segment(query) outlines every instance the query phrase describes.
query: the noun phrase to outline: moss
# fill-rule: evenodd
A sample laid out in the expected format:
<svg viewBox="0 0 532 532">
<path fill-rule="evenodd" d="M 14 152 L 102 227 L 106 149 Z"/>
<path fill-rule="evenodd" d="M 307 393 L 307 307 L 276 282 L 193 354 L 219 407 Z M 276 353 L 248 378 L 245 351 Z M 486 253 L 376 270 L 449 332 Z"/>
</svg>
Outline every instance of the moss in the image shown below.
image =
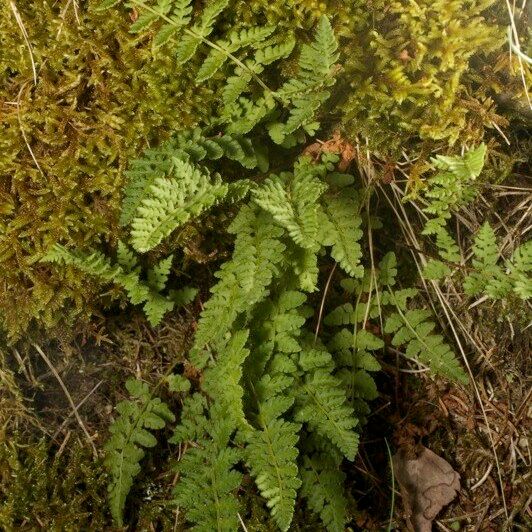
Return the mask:
<svg viewBox="0 0 532 532">
<path fill-rule="evenodd" d="M 386 156 L 400 154 L 402 149 L 409 149 L 412 156 L 439 146 L 447 147 L 457 142 L 474 144 L 484 138 L 486 130 L 507 125 L 507 120 L 499 115 L 493 97 L 499 92 L 504 79 L 511 80 L 509 91 L 519 91 L 515 69 L 510 69 L 504 44 L 507 21 L 504 5 L 492 6 L 494 0 L 420 0 L 416 2 L 379 0 L 363 1 L 353 1 L 352 37 L 344 47 L 345 75 L 349 82 L 345 90 L 343 127 L 349 137 L 366 137 L 370 147 Z"/>
<path fill-rule="evenodd" d="M 191 72 L 177 68 L 171 57 L 163 52 L 153 55 L 150 44 L 136 41 L 127 31 L 131 21 L 126 10 L 115 9 L 103 15 L 91 9 L 99 2 L 89 1 L 77 7 L 77 18 L 71 2 L 33 1 L 15 2 L 28 35 L 37 72 L 37 84 L 33 82 L 30 54 L 9 3 L 3 3 L 1 9 L 0 101 L 4 101 L 0 126 L 0 268 L 3 274 L 0 289 L 0 318 L 12 338 L 28 328 L 33 319 L 48 326 L 75 315 L 89 315 L 93 310 L 98 287 L 74 271 L 55 270 L 37 261 L 55 241 L 83 248 L 114 243 L 118 235 L 116 222 L 123 171 L 129 160 L 150 142 L 156 142 L 174 130 L 191 125 L 205 117 L 214 96 L 208 87 L 198 88 L 191 82 Z"/>
<path fill-rule="evenodd" d="M 101 530 L 110 528 L 110 520 L 107 515 L 105 498 L 106 490 L 106 477 L 100 465 L 93 462 L 90 453 L 78 444 L 69 445 L 61 454 L 57 453 L 54 458 L 49 454 L 46 442 L 19 445 L 16 438 L 9 443 L 0 443 L 0 529 L 5 530 L 33 530 L 40 529 L 54 531 Z"/>
</svg>

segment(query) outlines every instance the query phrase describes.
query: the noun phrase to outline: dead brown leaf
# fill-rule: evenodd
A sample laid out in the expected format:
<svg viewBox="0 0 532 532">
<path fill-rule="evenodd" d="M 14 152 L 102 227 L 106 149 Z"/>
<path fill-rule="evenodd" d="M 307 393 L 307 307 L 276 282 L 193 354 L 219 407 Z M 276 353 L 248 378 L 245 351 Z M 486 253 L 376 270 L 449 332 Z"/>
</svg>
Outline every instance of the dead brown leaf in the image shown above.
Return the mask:
<svg viewBox="0 0 532 532">
<path fill-rule="evenodd" d="M 412 456 L 412 450 L 403 446 L 393 457 L 393 463 L 394 473 L 400 487 L 403 501 L 411 530 L 418 532 L 430 532 L 432 528 L 432 522 L 443 507 L 450 503 L 456 496 L 460 488 L 460 477 L 447 461 L 425 447 L 421 447 L 421 451 L 416 456 Z"/>
<path fill-rule="evenodd" d="M 339 171 L 344 172 L 348 169 L 351 163 L 356 157 L 356 151 L 354 146 L 348 141 L 342 137 L 340 131 L 335 131 L 332 138 L 330 140 L 323 142 L 320 141 L 307 146 L 303 153 L 310 156 L 315 159 L 318 159 L 322 153 L 333 153 L 340 156 L 340 160 L 338 164 Z"/>
</svg>

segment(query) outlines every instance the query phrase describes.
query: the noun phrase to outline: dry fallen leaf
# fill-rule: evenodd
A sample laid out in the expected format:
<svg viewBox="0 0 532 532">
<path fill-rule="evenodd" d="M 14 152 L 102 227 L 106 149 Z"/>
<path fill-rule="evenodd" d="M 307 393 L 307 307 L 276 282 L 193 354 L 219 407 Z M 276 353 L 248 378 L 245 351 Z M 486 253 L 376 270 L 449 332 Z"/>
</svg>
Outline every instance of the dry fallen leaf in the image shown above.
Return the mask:
<svg viewBox="0 0 532 532">
<path fill-rule="evenodd" d="M 423 446 L 417 456 L 412 456 L 412 451 L 406 448 L 400 449 L 393 458 L 394 473 L 400 487 L 405 508 L 412 529 L 416 532 L 430 532 L 432 528 L 432 522 L 443 507 L 450 503 L 456 496 L 460 488 L 460 479 L 459 475 L 448 462 Z"/>
<path fill-rule="evenodd" d="M 303 153 L 317 159 L 321 156 L 322 153 L 334 153 L 340 156 L 340 160 L 338 164 L 338 170 L 344 173 L 348 169 L 351 163 L 356 157 L 356 152 L 355 148 L 352 144 L 342 137 L 340 131 L 335 131 L 331 139 L 324 142 L 319 141 L 306 147 Z"/>
</svg>

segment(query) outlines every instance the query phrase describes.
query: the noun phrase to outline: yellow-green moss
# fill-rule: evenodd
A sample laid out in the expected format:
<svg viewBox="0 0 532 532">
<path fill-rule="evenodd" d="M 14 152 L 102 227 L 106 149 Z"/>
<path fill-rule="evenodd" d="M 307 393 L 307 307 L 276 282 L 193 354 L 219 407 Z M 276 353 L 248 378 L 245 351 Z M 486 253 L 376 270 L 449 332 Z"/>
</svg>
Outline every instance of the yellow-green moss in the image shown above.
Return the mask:
<svg viewBox="0 0 532 532">
<path fill-rule="evenodd" d="M 0 319 L 11 335 L 15 336 L 26 329 L 33 318 L 49 326 L 68 315 L 91 313 L 97 288 L 75 272 L 56 271 L 36 261 L 55 241 L 85 247 L 114 241 L 117 237 L 116 222 L 123 168 L 146 144 L 167 136 L 173 130 L 183 128 L 200 121 L 211 106 L 212 96 L 208 88 L 198 88 L 191 81 L 189 70 L 180 70 L 171 57 L 161 52 L 154 56 L 150 45 L 137 41 L 127 32 L 131 21 L 127 10 L 119 9 L 100 15 L 92 9 L 98 2 L 90 1 L 76 6 L 69 1 L 28 0 L 15 2 L 31 46 L 31 54 L 9 3 L 3 2 L 0 11 L 0 72 L 0 99 L 3 103 L 0 125 Z M 37 84 L 33 79 L 30 56 L 35 61 Z M 73 308 L 67 312 L 61 312 L 66 304 Z"/>
<path fill-rule="evenodd" d="M 73 531 L 110 529 L 111 522 L 106 509 L 106 478 L 102 466 L 93 462 L 90 452 L 76 444 L 71 444 L 60 454 L 49 453 L 47 443 L 43 441 L 22 445 L 14 439 L 9 443 L 0 443 L 0 529 L 8 531 L 23 530 Z"/>
<path fill-rule="evenodd" d="M 418 0 L 414 2 L 403 0 L 355 0 L 356 7 L 352 20 L 352 37 L 344 48 L 345 66 L 344 72 L 350 84 L 345 93 L 343 127 L 348 136 L 368 139 L 369 145 L 384 154 L 398 154 L 403 149 L 414 149 L 412 155 L 419 153 L 424 142 L 448 146 L 457 142 L 474 144 L 481 141 L 487 128 L 507 125 L 506 120 L 498 115 L 493 97 L 499 91 L 503 75 L 511 76 L 505 59 L 508 55 L 505 45 L 507 17 L 504 6 L 493 6 L 494 0 Z M 499 57 L 501 62 L 497 71 L 492 67 Z M 487 70 L 491 70 L 491 81 L 486 80 Z M 514 90 L 519 90 L 516 79 L 512 83 Z"/>
</svg>

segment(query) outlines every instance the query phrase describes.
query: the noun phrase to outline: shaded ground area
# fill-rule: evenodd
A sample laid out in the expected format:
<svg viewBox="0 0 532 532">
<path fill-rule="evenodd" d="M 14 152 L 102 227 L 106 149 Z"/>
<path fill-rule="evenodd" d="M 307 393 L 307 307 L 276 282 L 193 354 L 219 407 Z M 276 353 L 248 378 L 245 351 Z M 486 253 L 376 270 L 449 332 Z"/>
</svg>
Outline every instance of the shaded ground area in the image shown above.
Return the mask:
<svg viewBox="0 0 532 532">
<path fill-rule="evenodd" d="M 352 530 L 408 529 L 409 523 L 396 480 L 391 473 L 389 452 L 405 449 L 415 454 L 423 445 L 449 462 L 462 478 L 459 496 L 437 516 L 434 530 L 529 530 L 532 523 L 530 486 L 531 456 L 528 437 L 531 431 L 530 380 L 527 376 L 530 336 L 518 335 L 514 342 L 506 342 L 483 357 L 472 361 L 476 384 L 466 388 L 435 381 L 422 371 L 414 370 L 401 358 L 388 353 L 379 356 L 384 369 L 379 378 L 380 398 L 375 401 L 365 430 L 356 462 L 346 467 L 352 500 Z M 42 458 L 59 467 L 72 468 L 70 460 L 82 449 L 85 462 L 73 484 L 79 494 L 84 492 L 90 507 L 97 502 L 83 484 L 91 463 L 91 446 L 101 450 L 106 438 L 113 406 L 125 396 L 123 381 L 133 375 L 156 383 L 175 364 L 186 372 L 183 355 L 194 328 L 194 316 L 180 316 L 167 319 L 157 331 L 150 329 L 142 318 L 133 316 L 127 326 L 117 317 L 91 325 L 80 335 L 52 345 L 40 343 L 3 351 L 5 365 L 13 371 L 3 373 L 2 426 L 18 426 L 20 441 L 46 437 Z M 165 464 L 175 455 L 176 450 L 164 447 L 149 455 L 140 481 L 132 496 L 140 513 L 132 517 L 138 530 L 183 529 L 179 515 L 164 503 L 175 480 Z M 26 522 L 20 522 L 20 530 L 30 529 L 38 522 L 45 529 L 57 516 L 46 514 L 65 512 L 57 506 L 46 507 L 33 501 Z M 265 509 L 257 496 L 255 508 L 252 501 L 245 517 L 249 530 L 269 530 L 261 524 Z M 110 527 L 103 498 L 95 510 L 93 526 Z M 318 530 L 320 526 L 311 522 L 302 507 L 294 530 Z M 6 477 L 13 458 L 2 460 L 3 491 L 11 485 Z M 101 472 L 91 477 L 95 483 L 105 484 L 105 475 Z M 46 496 L 68 497 L 58 487 Z M 12 446 L 23 452 L 23 445 L 12 441 Z M 392 510 L 392 487 L 396 490 Z"/>
</svg>

